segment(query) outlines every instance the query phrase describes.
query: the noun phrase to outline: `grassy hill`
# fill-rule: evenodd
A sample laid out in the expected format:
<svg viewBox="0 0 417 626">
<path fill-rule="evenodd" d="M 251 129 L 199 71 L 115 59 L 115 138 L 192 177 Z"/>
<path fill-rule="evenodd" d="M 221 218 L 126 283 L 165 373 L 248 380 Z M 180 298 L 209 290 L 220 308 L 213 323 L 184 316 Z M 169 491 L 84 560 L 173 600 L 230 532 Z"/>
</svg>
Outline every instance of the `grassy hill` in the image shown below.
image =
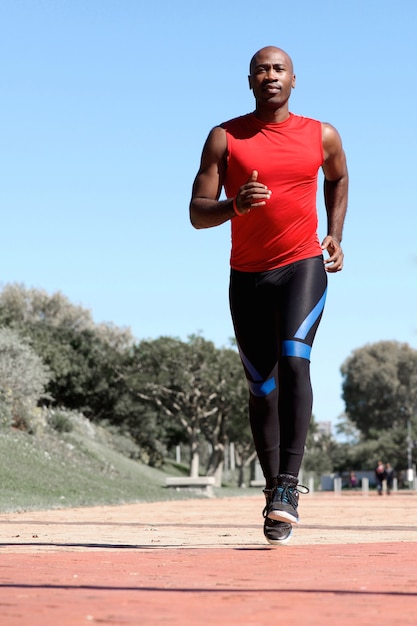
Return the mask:
<svg viewBox="0 0 417 626">
<path fill-rule="evenodd" d="M 133 445 L 103 428 L 96 426 L 81 416 L 72 416 L 68 432 L 60 432 L 44 423 L 33 434 L 4 427 L 0 429 L 0 512 L 6 512 L 96 505 L 101 504 L 117 504 L 141 501 L 155 501 L 167 499 L 181 499 L 197 496 L 184 492 L 164 488 L 166 476 L 187 474 L 187 468 L 168 462 L 162 469 L 155 469 L 129 458 L 120 449 Z"/>
</svg>

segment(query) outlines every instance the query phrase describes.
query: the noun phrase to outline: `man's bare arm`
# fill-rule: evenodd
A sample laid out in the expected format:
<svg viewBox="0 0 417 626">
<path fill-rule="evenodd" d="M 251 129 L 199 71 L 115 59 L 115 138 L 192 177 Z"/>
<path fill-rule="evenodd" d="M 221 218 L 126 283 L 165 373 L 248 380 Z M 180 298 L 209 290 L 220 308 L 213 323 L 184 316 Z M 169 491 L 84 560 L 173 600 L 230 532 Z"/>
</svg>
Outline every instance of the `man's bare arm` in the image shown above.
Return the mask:
<svg viewBox="0 0 417 626">
<path fill-rule="evenodd" d="M 324 185 L 324 195 L 328 226 L 327 234 L 322 243 L 322 249 L 329 253 L 329 258 L 325 259 L 326 271 L 331 272 L 336 272 L 341 270 L 343 266 L 343 252 L 340 245 L 342 240 L 344 222 L 347 209 L 348 193 L 348 173 L 345 154 L 340 136 L 334 127 L 328 124 L 322 124 L 322 131 L 324 158 L 323 171 L 325 176 Z"/>
<path fill-rule="evenodd" d="M 236 215 L 233 206 L 233 199 L 219 201 L 225 173 L 227 144 L 226 133 L 221 127 L 214 127 L 210 133 L 204 145 L 199 170 L 193 184 L 190 206 L 190 219 L 193 226 L 198 229 L 213 227 L 222 224 Z"/>
<path fill-rule="evenodd" d="M 225 131 L 220 127 L 215 127 L 209 135 L 203 149 L 200 167 L 193 185 L 192 196 L 190 207 L 190 218 L 192 225 L 196 228 L 207 228 L 219 225 L 237 216 L 241 217 L 247 214 L 254 208 L 264 206 L 270 197 L 271 193 L 266 186 L 257 180 L 258 172 L 254 170 L 249 176 L 248 180 L 243 182 L 235 198 L 219 201 L 219 199 L 225 176 L 226 168 L 227 141 Z"/>
</svg>

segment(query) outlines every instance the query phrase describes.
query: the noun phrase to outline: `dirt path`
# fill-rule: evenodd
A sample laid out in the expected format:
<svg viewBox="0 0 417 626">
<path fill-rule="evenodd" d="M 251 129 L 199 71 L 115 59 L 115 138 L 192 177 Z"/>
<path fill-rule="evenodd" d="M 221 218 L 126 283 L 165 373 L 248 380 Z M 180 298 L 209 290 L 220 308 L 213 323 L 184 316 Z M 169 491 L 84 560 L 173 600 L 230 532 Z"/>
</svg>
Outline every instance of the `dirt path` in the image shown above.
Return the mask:
<svg viewBox="0 0 417 626">
<path fill-rule="evenodd" d="M 379 619 L 386 625 L 415 626 L 417 611 L 417 494 L 378 496 L 358 493 L 353 495 L 315 494 L 302 497 L 300 505 L 301 522 L 288 546 L 273 548 L 265 543 L 262 532 L 263 494 L 233 499 L 205 499 L 0 515 L 0 600 L 1 622 L 5 626 L 74 626 L 90 624 L 157 626 L 164 624 L 172 626 L 210 625 L 269 626 L 275 622 L 291 625 L 374 626 Z"/>
</svg>

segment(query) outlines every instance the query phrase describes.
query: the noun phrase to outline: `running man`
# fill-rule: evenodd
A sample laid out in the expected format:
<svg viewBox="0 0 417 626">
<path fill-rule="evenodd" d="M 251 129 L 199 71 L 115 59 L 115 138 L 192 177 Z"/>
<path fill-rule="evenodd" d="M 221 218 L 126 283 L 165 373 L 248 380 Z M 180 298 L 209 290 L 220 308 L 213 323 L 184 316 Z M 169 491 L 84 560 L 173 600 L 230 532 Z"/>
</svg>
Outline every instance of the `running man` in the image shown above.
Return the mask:
<svg viewBox="0 0 417 626">
<path fill-rule="evenodd" d="M 249 86 L 255 98 L 255 111 L 228 121 L 212 129 L 204 145 L 200 167 L 194 182 L 190 207 L 191 224 L 197 229 L 214 227 L 230 220 L 232 237 L 230 288 L 230 305 L 235 334 L 249 389 L 249 417 L 255 445 L 265 479 L 264 535 L 271 545 L 288 543 L 294 523 L 298 523 L 299 472 L 312 410 L 312 392 L 310 378 L 310 354 L 314 338 L 322 316 L 327 291 L 327 274 L 341 271 L 343 266 L 342 233 L 347 208 L 348 174 L 345 155 L 339 133 L 330 124 L 293 114 L 289 110 L 289 99 L 296 80 L 290 56 L 280 48 L 269 46 L 257 51 L 250 63 Z M 324 174 L 324 197 L 327 216 L 327 234 L 320 246 L 317 232 L 318 220 L 316 204 L 318 171 L 321 167 Z M 227 199 L 219 200 L 223 188 Z"/>
</svg>

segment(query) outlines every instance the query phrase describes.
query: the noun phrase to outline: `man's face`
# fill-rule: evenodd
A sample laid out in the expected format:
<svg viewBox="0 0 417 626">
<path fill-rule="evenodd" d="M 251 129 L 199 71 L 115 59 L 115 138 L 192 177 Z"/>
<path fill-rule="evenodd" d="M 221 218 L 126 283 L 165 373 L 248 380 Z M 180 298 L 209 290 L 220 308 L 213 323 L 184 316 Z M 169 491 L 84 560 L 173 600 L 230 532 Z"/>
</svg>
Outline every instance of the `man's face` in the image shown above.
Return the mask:
<svg viewBox="0 0 417 626">
<path fill-rule="evenodd" d="M 249 80 L 249 85 L 253 92 L 256 101 L 260 104 L 265 104 L 279 107 L 287 102 L 291 94 L 291 90 L 295 85 L 295 77 L 291 60 L 285 52 L 276 48 L 265 48 L 257 53 L 253 59 L 251 64 Z"/>
</svg>

